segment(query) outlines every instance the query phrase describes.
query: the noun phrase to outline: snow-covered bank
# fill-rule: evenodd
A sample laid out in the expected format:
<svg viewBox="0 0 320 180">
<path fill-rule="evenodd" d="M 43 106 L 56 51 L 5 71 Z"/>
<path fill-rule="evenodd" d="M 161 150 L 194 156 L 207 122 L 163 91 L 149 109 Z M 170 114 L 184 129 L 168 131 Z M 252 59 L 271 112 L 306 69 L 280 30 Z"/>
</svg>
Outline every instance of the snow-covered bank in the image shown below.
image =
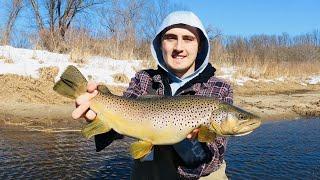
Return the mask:
<svg viewBox="0 0 320 180">
<path fill-rule="evenodd" d="M 59 78 L 64 69 L 69 65 L 76 65 L 80 70 L 86 77 L 91 76 L 92 79 L 97 82 L 103 82 L 110 85 L 121 85 L 125 86 L 128 83 L 118 83 L 114 82 L 113 75 L 121 73 L 128 77 L 128 78 L 133 77 L 136 72 L 141 66 L 142 61 L 136 60 L 116 60 L 108 58 L 96 56 L 88 58 L 87 61 L 89 63 L 83 64 L 77 64 L 70 61 L 69 55 L 63 54 L 54 53 L 46 51 L 40 50 L 35 50 L 16 48 L 9 46 L 0 46 L 0 74 L 15 74 L 25 76 L 30 76 L 34 78 L 39 78 L 39 68 L 46 67 L 55 66 L 59 68 L 59 72 L 57 78 Z"/>
<path fill-rule="evenodd" d="M 59 78 L 64 69 L 71 64 L 76 65 L 85 76 L 90 77 L 97 82 L 103 82 L 109 85 L 114 85 L 127 86 L 127 83 L 114 82 L 113 75 L 118 74 L 123 74 L 129 78 L 133 77 L 137 70 L 142 69 L 142 61 L 138 60 L 115 60 L 110 58 L 95 56 L 88 58 L 86 64 L 77 64 L 70 61 L 69 55 L 65 54 L 61 54 L 40 50 L 35 50 L 16 48 L 9 46 L 0 46 L 0 74 L 15 74 L 37 78 L 39 77 L 39 68 L 46 67 L 55 66 L 59 68 L 59 72 L 57 78 Z M 311 75 L 308 77 L 278 77 L 274 79 L 255 79 L 248 77 L 236 75 L 238 70 L 236 67 L 222 67 L 218 76 L 241 86 L 249 81 L 256 82 L 277 83 L 275 82 L 293 81 L 299 84 L 307 86 L 309 84 L 320 84 L 320 70 L 318 75 Z"/>
</svg>

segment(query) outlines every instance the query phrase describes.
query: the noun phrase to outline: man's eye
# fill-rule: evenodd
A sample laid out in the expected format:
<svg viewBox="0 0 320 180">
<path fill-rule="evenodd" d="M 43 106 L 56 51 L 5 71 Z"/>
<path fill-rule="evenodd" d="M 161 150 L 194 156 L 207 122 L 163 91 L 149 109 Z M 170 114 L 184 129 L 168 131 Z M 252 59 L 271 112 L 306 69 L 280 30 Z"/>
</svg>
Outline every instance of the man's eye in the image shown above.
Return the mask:
<svg viewBox="0 0 320 180">
<path fill-rule="evenodd" d="M 184 40 L 187 41 L 193 41 L 195 39 L 192 37 L 184 37 Z"/>
<path fill-rule="evenodd" d="M 176 36 L 170 35 L 165 35 L 164 38 L 166 40 L 175 40 L 176 38 Z"/>
</svg>

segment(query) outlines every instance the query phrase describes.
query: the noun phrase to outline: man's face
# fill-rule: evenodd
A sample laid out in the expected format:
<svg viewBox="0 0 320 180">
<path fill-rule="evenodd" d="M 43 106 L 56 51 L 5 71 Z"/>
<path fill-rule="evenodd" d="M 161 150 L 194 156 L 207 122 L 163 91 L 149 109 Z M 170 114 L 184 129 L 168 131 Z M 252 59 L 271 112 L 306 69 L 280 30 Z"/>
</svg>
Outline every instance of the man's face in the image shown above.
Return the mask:
<svg viewBox="0 0 320 180">
<path fill-rule="evenodd" d="M 199 44 L 199 36 L 196 29 L 192 27 L 188 26 L 183 27 L 175 27 L 166 31 L 162 37 L 161 44 L 162 53 L 164 61 L 169 69 L 179 77 L 185 77 L 191 74 L 195 71 L 195 61 L 197 56 Z"/>
</svg>

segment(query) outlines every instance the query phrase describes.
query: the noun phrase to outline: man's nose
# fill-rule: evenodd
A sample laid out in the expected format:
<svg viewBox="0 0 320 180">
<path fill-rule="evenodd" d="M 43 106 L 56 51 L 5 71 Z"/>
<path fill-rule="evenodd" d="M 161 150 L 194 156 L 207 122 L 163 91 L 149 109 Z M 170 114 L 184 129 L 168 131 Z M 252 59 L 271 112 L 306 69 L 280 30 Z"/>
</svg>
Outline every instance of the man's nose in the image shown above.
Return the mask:
<svg viewBox="0 0 320 180">
<path fill-rule="evenodd" d="M 183 51 L 183 40 L 180 38 L 178 38 L 175 48 L 175 50 L 179 51 Z"/>
</svg>

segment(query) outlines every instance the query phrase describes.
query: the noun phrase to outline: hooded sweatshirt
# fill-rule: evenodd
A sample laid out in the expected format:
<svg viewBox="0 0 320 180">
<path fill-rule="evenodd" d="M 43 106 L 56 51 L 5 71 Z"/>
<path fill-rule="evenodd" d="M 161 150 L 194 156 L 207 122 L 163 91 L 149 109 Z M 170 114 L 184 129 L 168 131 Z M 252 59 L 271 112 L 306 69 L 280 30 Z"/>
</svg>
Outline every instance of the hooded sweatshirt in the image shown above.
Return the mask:
<svg viewBox="0 0 320 180">
<path fill-rule="evenodd" d="M 210 49 L 209 39 L 204 27 L 201 22 L 199 18 L 193 13 L 188 11 L 177 11 L 168 15 L 163 21 L 156 34 L 156 35 L 151 44 L 151 51 L 153 56 L 156 60 L 158 65 L 168 73 L 170 80 L 170 85 L 173 96 L 176 91 L 186 83 L 191 80 L 202 72 L 208 64 Z M 201 48 L 197 55 L 195 65 L 195 71 L 191 74 L 185 77 L 180 78 L 168 69 L 165 63 L 162 55 L 161 46 L 161 37 L 170 26 L 181 24 L 188 25 L 194 27 L 198 29 L 200 33 L 199 34 L 200 38 Z"/>
</svg>

